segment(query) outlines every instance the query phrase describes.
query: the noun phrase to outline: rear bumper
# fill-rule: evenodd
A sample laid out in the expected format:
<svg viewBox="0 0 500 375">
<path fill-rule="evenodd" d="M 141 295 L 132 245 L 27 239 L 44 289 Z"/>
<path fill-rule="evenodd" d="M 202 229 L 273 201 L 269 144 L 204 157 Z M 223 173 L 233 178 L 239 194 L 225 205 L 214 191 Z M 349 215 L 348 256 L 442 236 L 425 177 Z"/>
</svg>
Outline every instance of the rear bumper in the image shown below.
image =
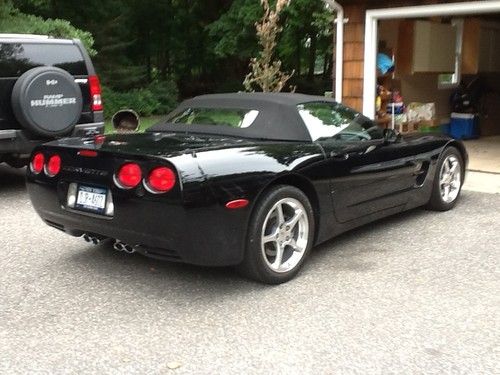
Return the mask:
<svg viewBox="0 0 500 375">
<path fill-rule="evenodd" d="M 141 254 L 155 258 L 207 266 L 222 266 L 239 264 L 243 258 L 248 213 L 243 210 L 228 210 L 217 205 L 190 208 L 151 196 L 140 196 L 128 197 L 120 196 L 119 192 L 113 193 L 113 201 L 115 209 L 114 216 L 110 218 L 91 216 L 66 209 L 65 204 L 67 191 L 66 184 L 62 182 L 52 184 L 34 180 L 28 171 L 27 188 L 35 210 L 46 223 L 73 236 L 81 236 L 85 233 L 107 238 L 117 239 L 132 246 Z"/>
<path fill-rule="evenodd" d="M 0 130 L 0 154 L 22 154 L 26 155 L 30 154 L 33 148 L 46 141 L 35 140 L 31 140 L 26 136 L 24 131 L 20 130 Z"/>
<path fill-rule="evenodd" d="M 0 130 L 0 154 L 12 154 L 29 155 L 36 146 L 49 141 L 46 139 L 31 140 L 26 131 L 19 129 L 8 129 L 6 130 Z M 97 123 L 76 124 L 71 136 L 74 137 L 86 137 L 98 134 L 102 134 L 104 131 L 104 122 L 95 122 Z"/>
</svg>

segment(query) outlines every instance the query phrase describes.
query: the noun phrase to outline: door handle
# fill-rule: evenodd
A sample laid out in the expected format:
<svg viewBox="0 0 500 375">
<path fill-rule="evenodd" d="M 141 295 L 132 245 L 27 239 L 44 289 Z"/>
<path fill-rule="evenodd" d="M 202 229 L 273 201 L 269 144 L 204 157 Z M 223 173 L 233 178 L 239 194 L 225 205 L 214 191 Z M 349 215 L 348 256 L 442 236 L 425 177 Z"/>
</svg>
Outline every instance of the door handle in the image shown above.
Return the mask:
<svg viewBox="0 0 500 375">
<path fill-rule="evenodd" d="M 337 153 L 332 151 L 330 154 L 330 157 L 336 160 L 347 160 L 349 157 L 349 153 Z"/>
</svg>

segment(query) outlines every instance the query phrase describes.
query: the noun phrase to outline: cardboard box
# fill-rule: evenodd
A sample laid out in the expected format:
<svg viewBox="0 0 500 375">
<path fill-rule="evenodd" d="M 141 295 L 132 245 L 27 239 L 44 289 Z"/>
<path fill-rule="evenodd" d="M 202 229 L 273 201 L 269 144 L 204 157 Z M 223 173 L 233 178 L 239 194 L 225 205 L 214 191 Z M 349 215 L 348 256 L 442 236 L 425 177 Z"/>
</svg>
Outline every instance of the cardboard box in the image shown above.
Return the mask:
<svg viewBox="0 0 500 375">
<path fill-rule="evenodd" d="M 399 128 L 401 133 L 410 133 L 418 131 L 419 124 L 418 123 L 410 122 L 405 122 L 401 124 Z"/>
</svg>

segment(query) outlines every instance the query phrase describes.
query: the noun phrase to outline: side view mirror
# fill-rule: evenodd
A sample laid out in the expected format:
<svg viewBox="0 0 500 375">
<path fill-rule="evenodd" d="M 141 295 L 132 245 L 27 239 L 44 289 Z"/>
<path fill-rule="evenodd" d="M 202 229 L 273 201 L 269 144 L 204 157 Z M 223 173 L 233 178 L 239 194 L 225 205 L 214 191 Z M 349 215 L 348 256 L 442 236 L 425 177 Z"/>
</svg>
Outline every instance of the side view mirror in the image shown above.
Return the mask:
<svg viewBox="0 0 500 375">
<path fill-rule="evenodd" d="M 137 132 L 140 127 L 140 121 L 139 116 L 134 110 L 130 109 L 125 109 L 117 112 L 113 115 L 112 120 L 113 127 L 116 133 L 130 133 Z"/>
<path fill-rule="evenodd" d="M 398 142 L 401 138 L 401 134 L 396 131 L 393 129 L 388 128 L 383 130 L 384 143 L 386 144 Z"/>
</svg>

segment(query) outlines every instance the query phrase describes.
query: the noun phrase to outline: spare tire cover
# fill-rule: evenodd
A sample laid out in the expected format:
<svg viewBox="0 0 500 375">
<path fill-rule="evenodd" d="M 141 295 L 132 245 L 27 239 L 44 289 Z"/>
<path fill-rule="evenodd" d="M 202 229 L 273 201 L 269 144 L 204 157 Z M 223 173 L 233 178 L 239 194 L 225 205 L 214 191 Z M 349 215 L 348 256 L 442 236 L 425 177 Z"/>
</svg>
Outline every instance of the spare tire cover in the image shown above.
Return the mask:
<svg viewBox="0 0 500 375">
<path fill-rule="evenodd" d="M 82 109 L 82 95 L 80 87 L 75 82 L 73 76 L 61 69 L 54 67 L 38 67 L 25 72 L 16 82 L 13 89 L 11 101 L 14 113 L 18 121 L 27 129 L 36 134 L 43 136 L 60 136 L 68 134 L 80 118 Z"/>
</svg>

